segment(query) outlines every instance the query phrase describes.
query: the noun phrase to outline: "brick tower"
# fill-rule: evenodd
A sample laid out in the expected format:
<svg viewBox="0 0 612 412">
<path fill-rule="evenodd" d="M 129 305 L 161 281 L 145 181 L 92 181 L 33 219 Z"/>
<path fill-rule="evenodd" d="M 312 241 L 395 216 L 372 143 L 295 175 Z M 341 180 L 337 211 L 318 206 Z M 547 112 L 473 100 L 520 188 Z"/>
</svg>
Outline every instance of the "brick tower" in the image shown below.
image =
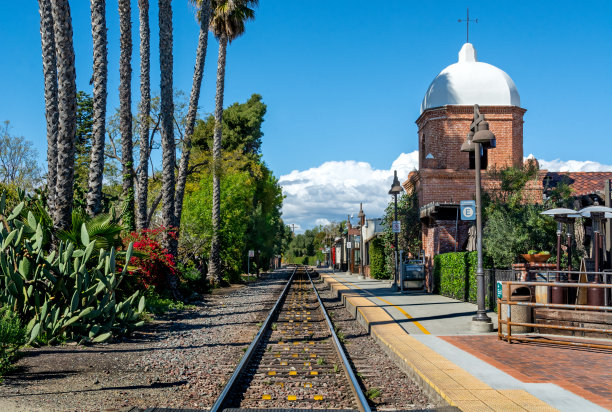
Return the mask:
<svg viewBox="0 0 612 412">
<path fill-rule="evenodd" d="M 469 223 L 458 220 L 459 201 L 475 199 L 474 153 L 461 152 L 460 148 L 468 133 L 473 120 L 474 104 L 478 104 L 490 126 L 490 130 L 496 135 L 497 147 L 491 150 L 484 150 L 481 154 L 484 187 L 496 184 L 487 175 L 486 170 L 497 169 L 509 166 L 521 166 L 523 162 L 523 116 L 526 110 L 520 107 L 520 97 L 512 79 L 503 71 L 492 65 L 478 61 L 473 44 L 467 43 L 460 49 L 458 62 L 447 67 L 432 81 L 421 105 L 421 114 L 416 121 L 418 126 L 419 170 L 410 173 L 403 185 L 407 192 L 417 191 L 422 225 L 422 239 L 428 268 L 431 269 L 433 256 L 440 253 L 463 250 L 468 236 Z"/>
</svg>

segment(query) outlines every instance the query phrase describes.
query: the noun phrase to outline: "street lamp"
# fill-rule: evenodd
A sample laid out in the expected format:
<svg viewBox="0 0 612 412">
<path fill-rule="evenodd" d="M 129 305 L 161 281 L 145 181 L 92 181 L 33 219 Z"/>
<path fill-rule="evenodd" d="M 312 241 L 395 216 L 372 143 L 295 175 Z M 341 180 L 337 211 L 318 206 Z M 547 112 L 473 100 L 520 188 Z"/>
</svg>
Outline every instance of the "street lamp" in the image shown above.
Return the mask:
<svg viewBox="0 0 612 412">
<path fill-rule="evenodd" d="M 364 259 L 363 240 L 363 230 L 365 219 L 365 214 L 363 211 L 362 207 L 362 203 L 360 203 L 360 210 L 358 215 L 360 223 L 360 254 L 359 252 L 360 260 L 360 273 L 359 278 L 361 279 L 365 279 L 363 259 Z"/>
<path fill-rule="evenodd" d="M 607 214 L 612 213 L 612 208 L 596 205 L 581 209 L 579 212 L 583 217 L 591 218 L 592 222 L 592 243 L 594 247 L 594 270 L 597 272 L 592 283 L 596 284 L 601 283 L 601 277 L 600 273 L 601 268 L 600 264 L 601 258 L 600 250 L 603 249 L 603 237 L 601 233 L 604 219 L 605 219 Z M 604 296 L 605 290 L 602 288 L 593 288 L 589 287 L 587 290 L 587 305 L 604 306 L 605 302 L 605 298 Z"/>
<path fill-rule="evenodd" d="M 481 150 L 488 148 L 496 148 L 496 143 L 495 136 L 489 129 L 489 124 L 485 121 L 484 116 L 480 113 L 478 105 L 474 105 L 474 120 L 471 125 L 467 140 L 463 144 L 461 148 L 461 152 L 474 152 L 475 166 L 476 206 L 476 225 L 477 235 L 476 239 L 477 257 L 477 267 L 476 271 L 477 289 L 477 313 L 472 319 L 472 330 L 479 332 L 491 332 L 493 327 L 491 319 L 487 314 L 485 308 L 485 288 L 483 264 L 482 251 L 482 220 L 481 187 Z"/>
<path fill-rule="evenodd" d="M 573 229 L 573 223 L 575 218 L 580 217 L 577 211 L 565 208 L 554 208 L 540 213 L 543 215 L 553 216 L 555 221 L 557 222 L 557 238 L 556 283 L 561 281 L 560 271 L 561 269 L 561 255 L 562 233 L 562 227 L 563 223 L 567 223 L 567 239 L 568 261 L 568 271 L 571 271 L 571 248 Z M 570 298 L 570 288 L 558 286 L 553 286 L 551 289 L 551 303 L 558 304 L 565 304 L 569 302 L 575 301 L 575 288 L 571 288 L 572 292 L 571 296 L 573 299 Z M 570 279 L 571 274 L 568 274 L 568 282 Z"/>
<path fill-rule="evenodd" d="M 397 172 L 395 169 L 394 174 L 394 179 L 391 188 L 388 193 L 394 196 L 394 225 L 392 226 L 398 225 L 397 206 L 397 196 L 402 190 L 402 186 L 401 186 L 397 176 Z M 394 226 L 394 287 L 395 288 L 399 287 L 398 286 L 398 232 Z"/>
</svg>

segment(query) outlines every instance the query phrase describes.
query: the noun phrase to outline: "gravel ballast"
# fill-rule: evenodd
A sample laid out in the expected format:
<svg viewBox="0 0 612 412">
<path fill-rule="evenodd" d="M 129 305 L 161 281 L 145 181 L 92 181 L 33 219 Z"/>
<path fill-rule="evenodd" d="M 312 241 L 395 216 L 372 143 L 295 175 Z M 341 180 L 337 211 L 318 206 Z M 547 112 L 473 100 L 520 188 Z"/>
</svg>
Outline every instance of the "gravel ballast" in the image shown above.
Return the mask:
<svg viewBox="0 0 612 412">
<path fill-rule="evenodd" d="M 276 272 L 257 282 L 238 288 L 228 288 L 207 296 L 195 309 L 164 315 L 125 341 L 83 347 L 67 345 L 26 349 L 13 371 L 4 376 L 0 388 L 0 411 L 94 411 L 132 407 L 205 408 L 212 404 L 258 329 L 257 323 L 263 319 L 276 300 L 290 273 Z"/>
<path fill-rule="evenodd" d="M 204 409 L 211 406 L 241 358 L 244 352 L 284 286 L 290 272 L 275 272 L 258 281 L 245 286 L 228 288 L 206 296 L 194 309 L 167 314 L 158 318 L 128 339 L 110 343 L 87 346 L 68 345 L 26 349 L 12 371 L 3 377 L 0 386 L 0 411 L 84 411 L 117 410 L 133 407 L 144 408 L 158 407 Z M 369 392 L 374 408 L 380 410 L 427 409 L 435 406 L 412 380 L 406 376 L 332 294 L 324 283 L 318 281 L 316 285 L 335 325 L 343 336 L 345 348 L 363 384 L 364 389 Z"/>
</svg>

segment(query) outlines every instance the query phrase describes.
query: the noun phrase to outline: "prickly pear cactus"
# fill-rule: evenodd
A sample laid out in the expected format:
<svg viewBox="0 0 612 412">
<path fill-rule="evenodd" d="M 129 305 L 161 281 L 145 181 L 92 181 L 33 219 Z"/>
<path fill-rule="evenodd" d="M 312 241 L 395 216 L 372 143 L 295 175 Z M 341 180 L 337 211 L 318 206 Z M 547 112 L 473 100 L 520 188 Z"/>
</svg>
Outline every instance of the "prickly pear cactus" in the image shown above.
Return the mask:
<svg viewBox="0 0 612 412">
<path fill-rule="evenodd" d="M 18 205 L 6 216 L 6 201 L 4 193 L 0 198 L 0 303 L 11 308 L 28 324 L 27 331 L 29 342 L 39 339 L 51 343 L 61 338 L 83 342 L 103 342 L 114 336 L 127 334 L 144 323 L 139 319 L 145 305 L 145 298 L 137 292 L 122 301 L 118 301 L 118 288 L 127 272 L 127 264 L 119 271 L 116 267 L 117 251 L 113 248 L 107 251 L 102 250 L 92 257 L 95 241 L 90 241 L 86 230 L 81 230 L 81 241 L 86 247 L 82 249 L 76 248 L 73 243 L 60 243 L 55 251 L 44 251 L 45 235 L 41 220 L 36 218 L 32 211 L 27 211 L 23 202 Z M 132 255 L 132 245 L 130 243 L 123 260 L 128 263 Z"/>
</svg>

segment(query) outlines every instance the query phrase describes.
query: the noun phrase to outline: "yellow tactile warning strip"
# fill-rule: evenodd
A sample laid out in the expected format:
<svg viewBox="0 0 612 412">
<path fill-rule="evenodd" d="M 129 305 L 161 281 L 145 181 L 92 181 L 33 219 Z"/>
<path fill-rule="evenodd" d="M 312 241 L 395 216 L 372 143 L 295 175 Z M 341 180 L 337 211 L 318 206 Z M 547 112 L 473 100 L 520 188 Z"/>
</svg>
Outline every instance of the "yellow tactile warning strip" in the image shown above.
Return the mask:
<svg viewBox="0 0 612 412">
<path fill-rule="evenodd" d="M 524 390 L 498 390 L 494 389 L 408 334 L 385 310 L 357 293 L 344 292 L 343 297 L 351 306 L 355 307 L 368 325 L 371 333 L 380 343 L 384 345 L 430 387 L 452 406 L 455 406 L 464 411 L 558 411 L 556 409 Z M 322 278 L 335 291 L 341 290 L 346 291 L 351 289 L 328 274 L 321 273 Z"/>
</svg>

